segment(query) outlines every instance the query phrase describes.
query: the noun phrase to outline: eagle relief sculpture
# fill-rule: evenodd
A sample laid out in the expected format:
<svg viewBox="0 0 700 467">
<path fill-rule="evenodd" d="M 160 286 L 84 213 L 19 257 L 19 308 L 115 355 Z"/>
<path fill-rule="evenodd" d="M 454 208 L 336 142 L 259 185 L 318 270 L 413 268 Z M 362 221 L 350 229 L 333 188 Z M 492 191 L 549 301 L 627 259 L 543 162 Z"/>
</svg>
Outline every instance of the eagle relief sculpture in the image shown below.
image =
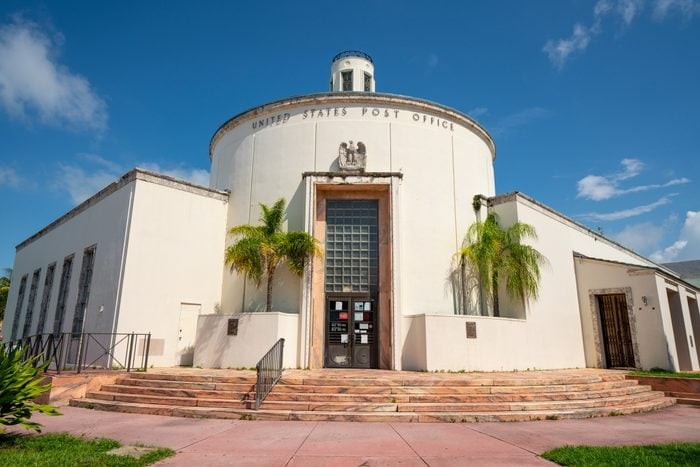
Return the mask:
<svg viewBox="0 0 700 467">
<path fill-rule="evenodd" d="M 341 142 L 339 149 L 339 155 L 338 160 L 340 170 L 353 171 L 364 171 L 366 166 L 366 148 L 363 142 L 358 142 L 356 147 L 351 139 L 349 143 Z"/>
</svg>

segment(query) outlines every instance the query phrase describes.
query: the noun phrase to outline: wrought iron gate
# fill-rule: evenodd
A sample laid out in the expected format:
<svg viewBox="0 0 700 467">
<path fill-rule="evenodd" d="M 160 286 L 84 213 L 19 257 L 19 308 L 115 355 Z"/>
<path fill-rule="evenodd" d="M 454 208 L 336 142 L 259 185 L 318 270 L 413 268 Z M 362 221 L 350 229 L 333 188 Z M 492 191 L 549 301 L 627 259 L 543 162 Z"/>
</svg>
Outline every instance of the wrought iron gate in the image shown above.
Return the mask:
<svg viewBox="0 0 700 467">
<path fill-rule="evenodd" d="M 635 361 L 625 294 L 608 294 L 597 296 L 606 362 L 608 368 L 620 367 L 635 368 Z"/>
</svg>

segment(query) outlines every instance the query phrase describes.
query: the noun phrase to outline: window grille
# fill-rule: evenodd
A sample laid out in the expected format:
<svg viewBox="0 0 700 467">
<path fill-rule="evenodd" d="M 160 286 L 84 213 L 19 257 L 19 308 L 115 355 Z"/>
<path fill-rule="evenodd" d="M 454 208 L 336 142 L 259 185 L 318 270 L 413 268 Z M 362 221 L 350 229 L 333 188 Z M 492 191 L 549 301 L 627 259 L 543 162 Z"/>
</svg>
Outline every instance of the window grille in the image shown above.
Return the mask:
<svg viewBox="0 0 700 467">
<path fill-rule="evenodd" d="M 41 269 L 36 269 L 33 274 L 32 279 L 26 312 L 24 322 L 22 337 L 27 337 L 30 332 L 32 321 L 34 308 L 39 281 L 40 277 Z"/>
<path fill-rule="evenodd" d="M 345 91 L 352 91 L 353 89 L 352 83 L 353 79 L 353 74 L 352 70 L 348 70 L 350 71 L 345 71 L 341 72 L 342 80 L 342 90 Z"/>
<path fill-rule="evenodd" d="M 21 316 L 21 311 L 23 303 L 26 287 L 27 279 L 28 275 L 24 275 L 21 279 L 15 311 L 11 333 L 11 337 L 10 340 L 14 341 L 17 337 L 18 327 Z"/>
<path fill-rule="evenodd" d="M 73 335 L 80 335 L 83 331 L 83 325 L 86 308 L 88 303 L 94 263 L 95 249 L 95 245 L 85 250 L 83 256 L 79 283 L 78 298 L 76 304 L 72 328 Z"/>
<path fill-rule="evenodd" d="M 62 332 L 66 303 L 68 294 L 73 262 L 73 257 L 72 255 L 64 259 L 59 287 L 59 292 L 55 314 L 54 321 L 54 334 L 57 335 Z"/>
<path fill-rule="evenodd" d="M 364 91 L 367 92 L 371 92 L 371 81 L 372 77 L 370 74 L 366 73 L 364 73 Z"/>
<path fill-rule="evenodd" d="M 42 296 L 42 302 L 41 302 L 39 315 L 36 327 L 36 334 L 42 334 L 45 330 L 45 323 L 51 295 L 56 265 L 56 263 L 51 263 L 47 268 Z"/>
</svg>

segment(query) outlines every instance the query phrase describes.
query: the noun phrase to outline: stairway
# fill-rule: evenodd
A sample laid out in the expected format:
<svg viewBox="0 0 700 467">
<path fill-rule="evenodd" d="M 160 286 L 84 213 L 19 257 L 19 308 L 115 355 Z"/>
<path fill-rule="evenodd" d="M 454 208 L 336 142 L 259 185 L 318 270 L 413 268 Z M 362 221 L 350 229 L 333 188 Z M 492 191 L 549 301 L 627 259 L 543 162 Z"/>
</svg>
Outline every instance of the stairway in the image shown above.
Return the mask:
<svg viewBox="0 0 700 467">
<path fill-rule="evenodd" d="M 497 373 L 426 373 L 373 370 L 287 370 L 257 412 L 252 409 L 255 396 L 255 373 L 249 372 L 216 370 L 174 369 L 130 374 L 87 394 L 85 398 L 70 400 L 72 406 L 124 412 L 189 417 L 269 420 L 427 422 L 470 422 L 548 420 L 628 414 L 656 410 L 673 404 L 675 400 L 625 377 L 624 372 L 591 369 Z"/>
</svg>

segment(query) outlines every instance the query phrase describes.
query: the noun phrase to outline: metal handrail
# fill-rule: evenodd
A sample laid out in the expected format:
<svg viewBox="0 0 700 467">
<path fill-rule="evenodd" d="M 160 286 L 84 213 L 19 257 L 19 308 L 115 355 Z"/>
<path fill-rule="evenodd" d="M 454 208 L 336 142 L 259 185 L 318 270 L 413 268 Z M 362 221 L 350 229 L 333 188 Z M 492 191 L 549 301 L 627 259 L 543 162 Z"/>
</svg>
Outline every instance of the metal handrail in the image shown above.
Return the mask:
<svg viewBox="0 0 700 467">
<path fill-rule="evenodd" d="M 256 365 L 257 377 L 255 389 L 256 391 L 255 410 L 258 410 L 264 400 L 281 377 L 282 373 L 283 355 L 285 338 L 280 338 L 260 360 Z"/>
<path fill-rule="evenodd" d="M 8 351 L 16 349 L 27 349 L 23 358 L 28 359 L 38 357 L 36 364 L 40 365 L 49 362 L 48 369 L 60 373 L 66 370 L 80 373 L 84 370 L 89 369 L 140 371 L 146 371 L 148 366 L 148 355 L 150 348 L 151 333 L 60 333 L 58 334 L 37 334 L 1 344 Z M 138 347 L 141 347 L 141 356 L 138 355 Z M 123 349 L 124 357 L 120 356 Z"/>
<path fill-rule="evenodd" d="M 332 60 L 332 63 L 342 58 L 349 57 L 358 57 L 363 58 L 367 60 L 371 63 L 373 63 L 372 57 L 368 54 L 362 51 L 356 50 L 348 50 L 341 52 L 334 56 Z"/>
</svg>

